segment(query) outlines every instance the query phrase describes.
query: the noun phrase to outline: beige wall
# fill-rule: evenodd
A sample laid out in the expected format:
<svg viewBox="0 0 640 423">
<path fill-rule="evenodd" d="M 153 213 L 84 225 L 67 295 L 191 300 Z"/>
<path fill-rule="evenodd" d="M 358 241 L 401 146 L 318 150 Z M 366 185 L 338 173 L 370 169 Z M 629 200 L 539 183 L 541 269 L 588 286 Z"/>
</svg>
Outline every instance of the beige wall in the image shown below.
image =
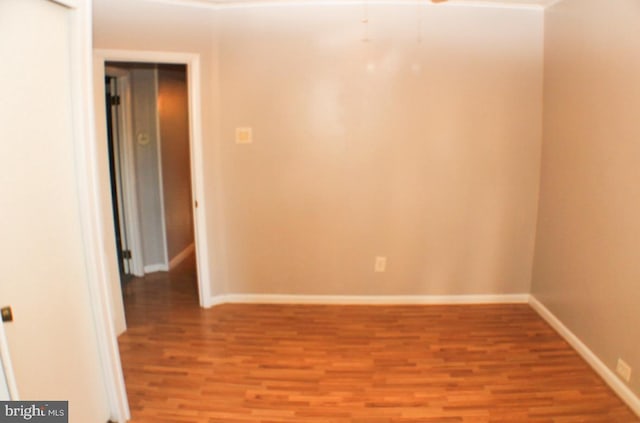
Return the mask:
<svg viewBox="0 0 640 423">
<path fill-rule="evenodd" d="M 212 17 L 202 10 L 146 3 L 98 0 L 96 4 L 95 47 L 196 52 L 204 55 L 203 84 L 206 187 L 213 249 L 210 259 L 214 271 L 213 292 L 321 294 L 469 294 L 524 293 L 529 291 L 538 185 L 542 79 L 542 12 L 534 10 L 462 7 L 370 6 L 370 43 L 363 43 L 362 6 L 291 6 L 225 10 Z M 234 131 L 237 126 L 252 126 L 255 140 L 251 145 L 234 145 Z M 375 255 L 388 256 L 388 272 L 375 275 L 373 265 Z"/>
<path fill-rule="evenodd" d="M 634 368 L 631 386 L 636 394 L 640 393 L 640 333 L 638 329 L 640 297 L 640 183 L 638 161 L 640 154 L 640 3 L 635 0 L 565 0 L 546 12 L 544 134 L 540 206 L 533 284 L 533 292 L 551 311 L 613 370 L 620 356 Z"/>
<path fill-rule="evenodd" d="M 188 248 L 194 242 L 191 188 L 189 133 L 188 97 L 186 74 L 186 68 L 182 66 L 171 66 L 163 65 L 158 67 L 158 90 L 157 109 L 162 149 L 162 158 L 163 190 L 167 247 L 169 261 Z"/>
<path fill-rule="evenodd" d="M 537 198 L 541 116 L 542 12 L 469 7 L 369 6 L 369 43 L 363 42 L 362 6 L 308 6 L 228 10 L 220 13 L 221 146 L 223 162 L 230 290 L 242 293 L 337 294 L 477 294 L 526 293 L 529 289 Z M 234 144 L 235 127 L 253 127 L 254 144 Z M 374 273 L 374 256 L 387 256 L 387 273 Z"/>
</svg>

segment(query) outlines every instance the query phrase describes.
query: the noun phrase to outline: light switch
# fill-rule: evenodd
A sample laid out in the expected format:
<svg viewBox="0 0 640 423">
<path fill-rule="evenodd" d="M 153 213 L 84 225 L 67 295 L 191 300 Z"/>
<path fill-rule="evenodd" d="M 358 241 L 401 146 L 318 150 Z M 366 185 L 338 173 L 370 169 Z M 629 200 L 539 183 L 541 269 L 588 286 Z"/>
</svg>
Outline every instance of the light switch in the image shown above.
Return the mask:
<svg viewBox="0 0 640 423">
<path fill-rule="evenodd" d="M 248 127 L 237 127 L 236 129 L 235 136 L 235 140 L 236 144 L 248 144 L 252 143 L 252 128 Z"/>
</svg>

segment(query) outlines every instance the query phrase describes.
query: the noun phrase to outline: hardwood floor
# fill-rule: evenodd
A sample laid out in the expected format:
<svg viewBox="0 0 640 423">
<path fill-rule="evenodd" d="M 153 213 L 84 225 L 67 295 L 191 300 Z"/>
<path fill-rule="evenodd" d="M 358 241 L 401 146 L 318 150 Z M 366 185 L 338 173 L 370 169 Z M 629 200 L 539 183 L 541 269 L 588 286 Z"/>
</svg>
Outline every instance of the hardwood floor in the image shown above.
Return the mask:
<svg viewBox="0 0 640 423">
<path fill-rule="evenodd" d="M 193 422 L 343 422 L 366 423 L 409 422 L 603 422 L 628 423 L 640 421 L 569 346 L 526 305 L 436 306 L 333 306 L 287 305 L 225 305 L 206 310 L 198 309 L 194 265 L 189 263 L 170 274 L 157 274 L 133 281 L 126 289 L 125 300 L 129 329 L 120 339 L 122 359 L 134 423 Z"/>
</svg>

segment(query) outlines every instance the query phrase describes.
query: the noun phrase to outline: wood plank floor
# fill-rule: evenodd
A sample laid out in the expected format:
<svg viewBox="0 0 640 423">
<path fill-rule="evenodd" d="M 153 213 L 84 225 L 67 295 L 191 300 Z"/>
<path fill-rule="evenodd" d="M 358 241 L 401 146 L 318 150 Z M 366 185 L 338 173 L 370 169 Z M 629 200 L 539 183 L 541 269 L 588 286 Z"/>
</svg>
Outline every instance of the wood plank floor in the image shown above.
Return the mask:
<svg viewBox="0 0 640 423">
<path fill-rule="evenodd" d="M 125 291 L 129 329 L 119 340 L 134 423 L 193 422 L 340 422 L 373 423 L 402 422 L 640 422 L 576 353 L 526 305 L 436 306 L 367 306 L 225 305 L 202 311 L 197 307 L 195 275 L 191 262 L 170 274 L 158 274 L 133 281 Z"/>
</svg>

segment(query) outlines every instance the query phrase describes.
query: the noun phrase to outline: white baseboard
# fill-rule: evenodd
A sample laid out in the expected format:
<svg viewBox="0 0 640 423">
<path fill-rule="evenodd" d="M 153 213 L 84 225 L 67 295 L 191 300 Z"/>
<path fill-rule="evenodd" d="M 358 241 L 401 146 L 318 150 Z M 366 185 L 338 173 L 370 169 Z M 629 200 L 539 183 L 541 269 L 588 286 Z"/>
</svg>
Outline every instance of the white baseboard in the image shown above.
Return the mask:
<svg viewBox="0 0 640 423">
<path fill-rule="evenodd" d="M 524 304 L 529 303 L 529 294 L 468 295 L 399 295 L 385 296 L 367 295 L 363 296 L 341 295 L 293 295 L 271 294 L 227 294 L 212 297 L 208 303 L 212 305 L 217 305 L 227 303 L 298 304 L 346 305 L 416 305 L 477 304 L 517 303 Z"/>
<path fill-rule="evenodd" d="M 145 274 L 150 273 L 152 273 L 160 271 L 168 271 L 169 269 L 167 265 L 163 263 L 161 264 L 144 265 L 144 272 Z"/>
<path fill-rule="evenodd" d="M 614 372 L 598 357 L 568 328 L 549 310 L 538 300 L 531 294 L 529 303 L 534 310 L 551 326 L 566 340 L 615 392 L 639 417 L 640 415 L 640 398 L 634 394 L 632 390 L 620 379 L 616 376 Z"/>
<path fill-rule="evenodd" d="M 188 246 L 182 251 L 176 255 L 170 260 L 169 265 L 169 270 L 173 269 L 177 266 L 192 254 L 195 250 L 195 243 L 192 243 Z"/>
</svg>

